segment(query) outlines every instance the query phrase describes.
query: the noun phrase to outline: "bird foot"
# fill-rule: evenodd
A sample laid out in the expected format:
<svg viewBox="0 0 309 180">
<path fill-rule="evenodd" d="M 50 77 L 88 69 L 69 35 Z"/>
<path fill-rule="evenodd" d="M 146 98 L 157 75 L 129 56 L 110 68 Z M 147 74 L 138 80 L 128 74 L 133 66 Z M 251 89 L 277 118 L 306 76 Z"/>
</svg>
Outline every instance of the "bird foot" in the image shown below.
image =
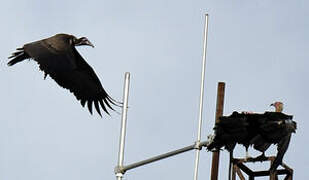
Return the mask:
<svg viewBox="0 0 309 180">
<path fill-rule="evenodd" d="M 262 161 L 260 162 L 267 160 L 268 158 L 263 154 L 261 154 L 261 155 L 254 158 L 255 161 Z"/>
<path fill-rule="evenodd" d="M 246 154 L 244 160 L 247 161 L 251 160 L 252 158 L 253 157 L 249 156 L 248 150 L 246 150 Z"/>
<path fill-rule="evenodd" d="M 248 161 L 252 159 L 252 157 L 248 155 L 246 155 L 244 159 L 246 161 Z"/>
</svg>

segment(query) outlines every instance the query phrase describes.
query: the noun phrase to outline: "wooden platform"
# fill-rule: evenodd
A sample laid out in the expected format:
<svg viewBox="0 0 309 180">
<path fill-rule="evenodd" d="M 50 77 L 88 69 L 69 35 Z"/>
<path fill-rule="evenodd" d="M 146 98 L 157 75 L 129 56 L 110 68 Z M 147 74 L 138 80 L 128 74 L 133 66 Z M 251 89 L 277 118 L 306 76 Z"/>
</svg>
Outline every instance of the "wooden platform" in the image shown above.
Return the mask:
<svg viewBox="0 0 309 180">
<path fill-rule="evenodd" d="M 246 179 L 244 175 L 243 174 L 244 172 L 247 176 L 249 180 L 254 180 L 256 176 L 257 177 L 269 177 L 269 180 L 278 180 L 278 175 L 285 175 L 284 180 L 292 180 L 293 178 L 293 169 L 292 169 L 284 163 L 280 165 L 284 168 L 280 169 L 278 168 L 275 172 L 271 173 L 268 169 L 263 171 L 254 171 L 249 168 L 245 165 L 246 163 L 259 162 L 264 162 L 268 161 L 272 162 L 270 164 L 274 161 L 275 157 L 276 156 L 272 156 L 270 157 L 266 157 L 263 159 L 252 158 L 246 159 L 238 159 L 236 158 L 232 160 L 233 165 L 232 166 L 232 180 L 236 180 L 236 174 L 240 180 L 244 180 Z"/>
</svg>

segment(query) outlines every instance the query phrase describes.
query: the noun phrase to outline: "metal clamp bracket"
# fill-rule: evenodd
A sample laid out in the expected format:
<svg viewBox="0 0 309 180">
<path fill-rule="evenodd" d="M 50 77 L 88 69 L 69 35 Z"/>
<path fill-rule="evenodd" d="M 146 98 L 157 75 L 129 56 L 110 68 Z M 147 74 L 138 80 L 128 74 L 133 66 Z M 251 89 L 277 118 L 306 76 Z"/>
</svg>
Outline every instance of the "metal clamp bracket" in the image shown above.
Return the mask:
<svg viewBox="0 0 309 180">
<path fill-rule="evenodd" d="M 117 177 L 122 177 L 125 173 L 126 172 L 123 167 L 124 166 L 115 166 L 114 170 L 114 174 L 115 173 Z"/>
<path fill-rule="evenodd" d="M 202 148 L 201 142 L 199 141 L 195 141 L 194 144 L 194 149 L 201 150 Z"/>
</svg>

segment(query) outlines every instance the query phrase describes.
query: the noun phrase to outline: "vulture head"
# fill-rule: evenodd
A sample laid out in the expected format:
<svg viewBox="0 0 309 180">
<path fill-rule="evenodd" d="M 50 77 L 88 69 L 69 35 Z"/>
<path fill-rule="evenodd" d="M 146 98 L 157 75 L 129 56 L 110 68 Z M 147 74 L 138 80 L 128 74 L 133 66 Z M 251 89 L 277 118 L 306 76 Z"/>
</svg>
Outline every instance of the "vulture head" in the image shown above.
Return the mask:
<svg viewBox="0 0 309 180">
<path fill-rule="evenodd" d="M 94 45 L 87 39 L 89 38 L 84 37 L 78 38 L 73 35 L 65 34 L 56 34 L 56 35 L 50 38 L 49 39 L 50 43 L 59 43 L 59 41 L 59 40 L 63 40 L 62 41 L 70 44 L 70 46 L 84 46 L 82 45 L 90 46 L 94 48 Z M 54 41 L 58 41 L 58 42 L 52 42 Z"/>
<path fill-rule="evenodd" d="M 90 46 L 94 48 L 94 45 L 85 37 L 77 38 L 74 36 L 72 36 L 72 42 L 71 40 L 72 45 L 76 46 L 80 46 L 85 45 Z"/>
<path fill-rule="evenodd" d="M 283 110 L 283 103 L 281 102 L 277 102 L 273 103 L 269 106 L 274 106 L 275 108 L 275 112 L 282 112 Z"/>
</svg>

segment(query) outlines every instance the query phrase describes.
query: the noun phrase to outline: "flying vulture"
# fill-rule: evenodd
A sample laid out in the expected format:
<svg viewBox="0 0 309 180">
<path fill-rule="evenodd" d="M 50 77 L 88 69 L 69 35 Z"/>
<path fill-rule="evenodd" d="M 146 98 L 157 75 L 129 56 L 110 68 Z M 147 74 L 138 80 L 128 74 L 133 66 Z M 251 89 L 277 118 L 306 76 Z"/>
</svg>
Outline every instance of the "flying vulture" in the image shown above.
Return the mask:
<svg viewBox="0 0 309 180">
<path fill-rule="evenodd" d="M 72 92 L 83 107 L 87 104 L 90 113 L 92 114 L 92 105 L 93 103 L 98 113 L 102 118 L 100 107 L 109 115 L 108 108 L 114 110 L 112 106 L 113 105 L 119 106 L 119 102 L 117 102 L 107 94 L 102 85 L 94 70 L 83 58 L 78 52 L 75 46 L 80 46 L 84 45 L 94 47 L 94 46 L 86 37 L 76 38 L 75 36 L 67 34 L 57 34 L 53 36 L 42 40 L 29 43 L 20 48 L 9 57 L 10 61 L 8 63 L 9 67 L 26 59 L 32 59 L 38 63 L 40 68 L 44 73 L 44 79 L 48 75 L 58 83 L 62 87 Z"/>
<path fill-rule="evenodd" d="M 271 171 L 275 171 L 282 162 L 283 157 L 289 145 L 291 134 L 295 133 L 296 127 L 296 122 L 292 120 L 293 116 L 282 113 L 283 105 L 280 101 L 270 105 L 276 108 L 276 112 L 266 112 L 262 114 L 256 113 L 242 113 L 234 112 L 229 116 L 223 116 L 219 118 L 221 120 L 215 124 L 214 130 L 214 134 L 211 141 L 206 148 L 211 151 L 215 150 L 219 150 L 223 148 L 227 149 L 230 153 L 232 159 L 234 149 L 237 144 L 241 144 L 245 146 L 246 150 L 246 158 L 248 158 L 247 150 L 250 146 L 263 153 L 256 159 L 261 159 L 265 158 L 264 152 L 269 148 L 271 144 L 277 144 L 277 155 L 270 169 Z"/>
</svg>

